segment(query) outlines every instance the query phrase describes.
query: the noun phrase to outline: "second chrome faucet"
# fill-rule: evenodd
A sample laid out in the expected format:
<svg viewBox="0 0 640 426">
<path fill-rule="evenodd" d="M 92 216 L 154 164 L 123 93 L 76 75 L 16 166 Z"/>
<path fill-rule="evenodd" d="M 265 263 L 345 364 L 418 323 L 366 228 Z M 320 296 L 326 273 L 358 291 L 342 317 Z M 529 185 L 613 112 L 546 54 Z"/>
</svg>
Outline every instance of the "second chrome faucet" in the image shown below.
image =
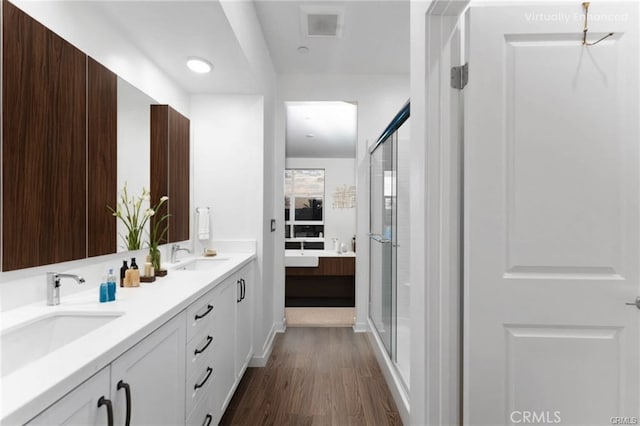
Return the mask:
<svg viewBox="0 0 640 426">
<path fill-rule="evenodd" d="M 176 263 L 176 260 L 177 252 L 182 251 L 187 251 L 188 253 L 192 253 L 191 252 L 189 249 L 180 247 L 179 245 L 175 244 L 171 246 L 171 263 Z"/>
</svg>

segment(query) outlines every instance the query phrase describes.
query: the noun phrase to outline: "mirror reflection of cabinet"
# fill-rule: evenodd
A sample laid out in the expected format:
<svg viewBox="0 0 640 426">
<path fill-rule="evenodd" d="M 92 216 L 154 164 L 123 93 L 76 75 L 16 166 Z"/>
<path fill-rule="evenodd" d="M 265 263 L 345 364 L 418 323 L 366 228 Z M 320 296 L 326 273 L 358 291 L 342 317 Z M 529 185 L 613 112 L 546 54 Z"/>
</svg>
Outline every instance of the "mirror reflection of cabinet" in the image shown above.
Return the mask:
<svg viewBox="0 0 640 426">
<path fill-rule="evenodd" d="M 189 221 L 190 217 L 189 202 L 189 169 L 190 165 L 189 154 L 189 134 L 190 120 L 167 105 L 151 105 L 151 199 L 152 205 L 156 204 L 162 195 L 168 195 L 169 200 L 156 217 L 162 217 L 165 213 L 169 213 L 167 243 L 189 240 Z"/>
<path fill-rule="evenodd" d="M 116 206 L 117 190 L 117 109 L 118 104 L 117 99 L 117 76 L 89 56 L 87 66 L 87 182 L 88 186 L 87 197 L 87 257 L 114 253 L 116 249 L 116 222 L 105 206 Z"/>
</svg>

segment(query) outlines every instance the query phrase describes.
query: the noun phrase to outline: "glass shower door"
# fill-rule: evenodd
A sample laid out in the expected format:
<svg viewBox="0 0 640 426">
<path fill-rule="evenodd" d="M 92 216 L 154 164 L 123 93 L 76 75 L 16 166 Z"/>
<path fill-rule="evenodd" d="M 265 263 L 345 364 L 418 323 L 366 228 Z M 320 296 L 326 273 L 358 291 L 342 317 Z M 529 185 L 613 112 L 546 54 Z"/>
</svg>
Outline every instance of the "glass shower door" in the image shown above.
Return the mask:
<svg viewBox="0 0 640 426">
<path fill-rule="evenodd" d="M 395 306 L 396 292 L 395 279 L 395 241 L 396 217 L 396 169 L 395 162 L 397 142 L 397 135 L 394 133 L 371 153 L 370 172 L 371 176 L 370 193 L 370 299 L 370 317 L 389 355 L 393 360 L 395 349 Z"/>
</svg>

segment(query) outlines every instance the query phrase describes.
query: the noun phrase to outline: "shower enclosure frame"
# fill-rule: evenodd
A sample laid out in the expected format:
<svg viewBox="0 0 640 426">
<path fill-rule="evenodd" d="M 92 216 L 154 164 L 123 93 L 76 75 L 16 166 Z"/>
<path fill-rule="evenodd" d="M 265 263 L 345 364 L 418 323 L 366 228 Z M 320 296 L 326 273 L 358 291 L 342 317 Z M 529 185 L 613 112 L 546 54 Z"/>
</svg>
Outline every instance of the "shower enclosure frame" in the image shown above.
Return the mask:
<svg viewBox="0 0 640 426">
<path fill-rule="evenodd" d="M 405 378 L 401 372 L 397 357 L 398 351 L 398 200 L 398 130 L 410 116 L 410 104 L 408 101 L 369 150 L 369 196 L 369 247 L 370 251 L 369 320 L 373 333 L 377 334 L 377 340 L 382 344 L 386 356 L 398 374 L 407 393 L 409 389 L 408 364 Z M 410 345 L 407 338 L 406 345 Z"/>
</svg>

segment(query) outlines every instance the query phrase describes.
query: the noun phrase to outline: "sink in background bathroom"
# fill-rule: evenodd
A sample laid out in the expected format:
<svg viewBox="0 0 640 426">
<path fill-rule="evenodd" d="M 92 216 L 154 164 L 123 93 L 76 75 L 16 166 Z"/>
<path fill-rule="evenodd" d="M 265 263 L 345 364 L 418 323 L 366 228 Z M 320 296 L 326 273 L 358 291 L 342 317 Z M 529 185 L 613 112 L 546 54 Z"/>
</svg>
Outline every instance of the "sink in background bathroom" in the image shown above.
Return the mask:
<svg viewBox="0 0 640 426">
<path fill-rule="evenodd" d="M 319 263 L 319 257 L 320 257 L 318 252 L 323 252 L 320 250 L 285 250 L 285 267 L 318 267 Z"/>
</svg>

